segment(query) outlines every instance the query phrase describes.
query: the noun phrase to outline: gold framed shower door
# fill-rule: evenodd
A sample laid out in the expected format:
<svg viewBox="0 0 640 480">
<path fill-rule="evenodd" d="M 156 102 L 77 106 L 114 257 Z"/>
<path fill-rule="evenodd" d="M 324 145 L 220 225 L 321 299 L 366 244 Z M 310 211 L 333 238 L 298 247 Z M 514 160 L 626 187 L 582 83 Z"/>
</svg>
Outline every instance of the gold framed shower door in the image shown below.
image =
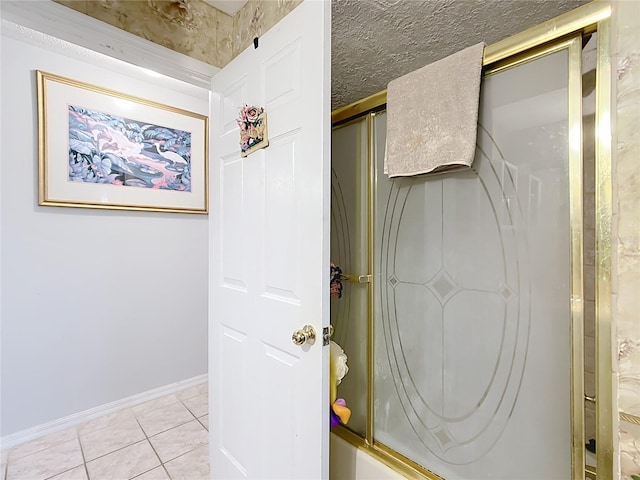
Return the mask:
<svg viewBox="0 0 640 480">
<path fill-rule="evenodd" d="M 584 305 L 583 285 L 584 281 L 583 266 L 582 105 L 581 36 L 597 31 L 599 35 L 596 88 L 596 138 L 596 319 L 596 377 L 597 405 L 596 409 L 598 478 L 606 480 L 613 478 L 613 430 L 614 426 L 611 351 L 612 332 L 611 319 L 611 163 L 610 100 L 611 88 L 609 54 L 609 19 L 612 11 L 609 3 L 597 1 L 578 8 L 556 18 L 485 48 L 483 63 L 485 76 L 566 48 L 569 53 L 569 122 L 572 135 L 580 135 L 580 141 L 571 146 L 569 154 L 571 253 L 571 376 L 572 480 L 595 478 L 595 469 L 585 467 L 584 441 L 584 370 L 583 327 Z M 335 433 L 356 447 L 365 451 L 408 478 L 443 479 L 437 475 L 375 440 L 373 425 L 373 286 L 369 283 L 367 295 L 368 300 L 367 367 L 368 384 L 367 393 L 367 426 L 364 438 L 343 427 L 336 428 Z M 369 218 L 373 218 L 373 187 L 374 182 L 372 126 L 374 115 L 385 108 L 387 91 L 382 91 L 332 112 L 332 124 L 337 127 L 365 115 L 370 142 L 367 157 L 369 185 L 367 194 Z M 367 236 L 369 254 L 368 265 L 370 274 L 373 268 L 373 233 L 370 221 Z"/>
</svg>

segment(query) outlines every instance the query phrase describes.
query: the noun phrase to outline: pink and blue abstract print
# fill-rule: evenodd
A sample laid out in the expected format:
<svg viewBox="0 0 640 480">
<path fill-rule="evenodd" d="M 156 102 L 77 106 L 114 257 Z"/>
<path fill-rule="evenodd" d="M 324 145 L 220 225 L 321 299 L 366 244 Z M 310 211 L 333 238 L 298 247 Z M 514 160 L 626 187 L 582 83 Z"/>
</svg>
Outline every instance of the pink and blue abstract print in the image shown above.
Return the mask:
<svg viewBox="0 0 640 480">
<path fill-rule="evenodd" d="M 191 133 L 162 126 L 142 122 L 77 106 L 68 106 L 69 157 L 69 181 L 191 192 Z"/>
</svg>

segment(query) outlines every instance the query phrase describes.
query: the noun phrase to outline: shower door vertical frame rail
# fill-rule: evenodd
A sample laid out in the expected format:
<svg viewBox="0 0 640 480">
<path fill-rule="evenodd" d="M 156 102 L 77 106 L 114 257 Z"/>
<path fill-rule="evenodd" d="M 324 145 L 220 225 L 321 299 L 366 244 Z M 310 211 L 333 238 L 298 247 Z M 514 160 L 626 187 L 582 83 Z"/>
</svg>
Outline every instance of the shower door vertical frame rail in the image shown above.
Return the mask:
<svg viewBox="0 0 640 480">
<path fill-rule="evenodd" d="M 613 427 L 617 425 L 617 416 L 614 412 L 613 354 L 615 353 L 611 311 L 612 237 L 612 140 L 611 128 L 612 118 L 611 106 L 610 19 L 606 18 L 598 22 L 598 38 L 596 75 L 595 150 L 595 169 L 596 255 L 596 293 L 595 297 L 596 327 L 596 461 L 599 480 L 614 478 L 614 452 Z"/>
<path fill-rule="evenodd" d="M 585 478 L 585 429 L 584 400 L 585 396 L 584 367 L 584 250 L 583 207 L 584 201 L 583 178 L 583 148 L 584 138 L 582 128 L 583 121 L 582 102 L 582 34 L 570 41 L 569 48 L 568 108 L 569 120 L 569 175 L 571 254 L 571 298 L 570 302 L 571 314 L 571 387 L 572 473 L 573 480 L 581 480 Z"/>
<path fill-rule="evenodd" d="M 585 479 L 584 426 L 584 342 L 583 255 L 583 234 L 582 83 L 580 39 L 576 35 L 598 32 L 596 95 L 596 336 L 597 446 L 597 468 L 600 480 L 613 480 L 613 430 L 614 424 L 612 380 L 613 364 L 613 338 L 611 324 L 611 222 L 612 207 L 611 186 L 611 113 L 610 109 L 611 81 L 609 26 L 611 7 L 608 1 L 594 1 L 544 23 L 489 46 L 485 48 L 483 63 L 486 72 L 494 73 L 517 63 L 535 58 L 537 54 L 558 48 L 557 40 L 566 39 L 561 48 L 569 48 L 569 150 L 571 257 L 571 368 L 572 480 Z M 367 370 L 369 378 L 367 390 L 367 421 L 365 439 L 344 427 L 335 428 L 335 433 L 356 447 L 370 454 L 388 466 L 409 478 L 423 478 L 441 480 L 441 477 L 374 440 L 373 332 L 374 290 L 376 279 L 374 274 L 368 288 Z M 335 127 L 355 118 L 367 115 L 367 129 L 370 134 L 367 155 L 369 183 L 367 197 L 369 219 L 374 219 L 373 193 L 375 181 L 373 123 L 376 113 L 386 108 L 386 90 L 332 112 L 332 122 Z M 368 227 L 368 273 L 373 274 L 373 226 L 370 220 Z"/>
<path fill-rule="evenodd" d="M 375 137 L 373 127 L 373 119 L 374 113 L 370 112 L 367 116 L 367 154 L 366 158 L 367 164 L 367 213 L 368 217 L 367 228 L 367 273 L 371 279 L 367 286 L 367 365 L 367 414 L 365 442 L 369 445 L 373 445 L 374 441 L 373 423 L 374 415 L 374 387 L 373 383 L 374 373 L 374 317 L 373 313 L 375 309 L 374 288 L 376 281 L 374 274 L 374 221 L 375 159 L 374 155 L 375 147 Z"/>
</svg>

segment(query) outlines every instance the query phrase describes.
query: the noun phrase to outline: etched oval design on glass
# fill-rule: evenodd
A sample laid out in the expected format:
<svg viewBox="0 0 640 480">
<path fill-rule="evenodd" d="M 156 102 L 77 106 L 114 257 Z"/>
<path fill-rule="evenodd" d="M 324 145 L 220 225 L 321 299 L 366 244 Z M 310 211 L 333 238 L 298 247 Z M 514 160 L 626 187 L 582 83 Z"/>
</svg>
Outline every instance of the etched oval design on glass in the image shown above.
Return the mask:
<svg viewBox="0 0 640 480">
<path fill-rule="evenodd" d="M 401 406 L 418 438 L 434 455 L 451 464 L 467 464 L 483 456 L 496 442 L 505 428 L 517 400 L 526 361 L 530 326 L 530 309 L 527 242 L 518 195 L 518 169 L 503 157 L 499 148 L 484 128 L 479 125 L 476 157 L 472 169 L 451 175 L 405 178 L 393 180 L 384 218 L 380 259 L 380 293 L 386 351 Z"/>
<path fill-rule="evenodd" d="M 331 261 L 341 268 L 348 270 L 342 273 L 348 273 L 352 266 L 351 236 L 349 218 L 349 207 L 347 203 L 340 179 L 334 168 L 331 168 Z M 331 323 L 337 328 L 333 339 L 341 344 L 345 343 L 348 333 L 348 323 L 351 307 L 351 285 L 347 282 L 343 282 L 342 299 L 331 299 Z"/>
</svg>

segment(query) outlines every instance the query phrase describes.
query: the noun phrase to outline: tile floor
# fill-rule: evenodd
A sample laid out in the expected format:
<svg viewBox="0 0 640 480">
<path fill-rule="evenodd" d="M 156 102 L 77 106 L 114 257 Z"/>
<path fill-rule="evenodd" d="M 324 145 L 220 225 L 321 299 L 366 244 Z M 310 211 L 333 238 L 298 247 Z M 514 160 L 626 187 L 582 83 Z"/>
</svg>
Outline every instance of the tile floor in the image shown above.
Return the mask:
<svg viewBox="0 0 640 480">
<path fill-rule="evenodd" d="M 95 419 L 67 430 L 43 437 L 2 452 L 0 480 L 196 480 L 209 479 L 208 433 L 208 387 L 205 383 L 181 391 L 175 394 L 163 397 Z"/>
</svg>

